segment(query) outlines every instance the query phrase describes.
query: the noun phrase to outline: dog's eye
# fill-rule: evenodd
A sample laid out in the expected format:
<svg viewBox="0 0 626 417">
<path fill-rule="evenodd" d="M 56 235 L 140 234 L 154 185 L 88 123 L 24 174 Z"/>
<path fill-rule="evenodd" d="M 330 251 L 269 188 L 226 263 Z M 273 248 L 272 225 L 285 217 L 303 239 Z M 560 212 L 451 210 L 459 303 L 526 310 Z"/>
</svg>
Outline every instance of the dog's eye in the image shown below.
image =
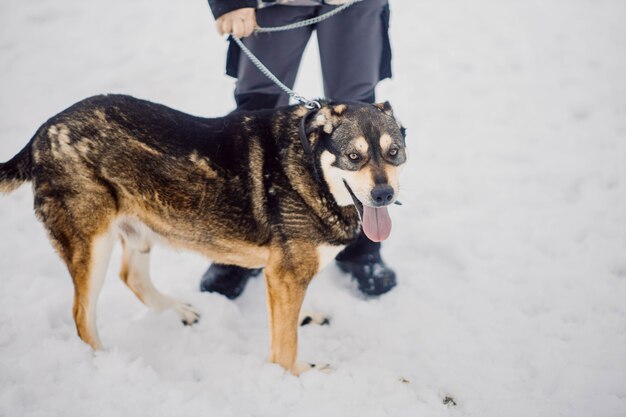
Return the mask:
<svg viewBox="0 0 626 417">
<path fill-rule="evenodd" d="M 392 148 L 391 150 L 390 148 L 389 154 L 392 158 L 393 157 L 397 156 L 398 152 L 398 149 L 396 148 Z"/>
<path fill-rule="evenodd" d="M 360 155 L 356 153 L 351 153 L 347 156 L 353 161 L 357 161 L 360 160 Z"/>
</svg>

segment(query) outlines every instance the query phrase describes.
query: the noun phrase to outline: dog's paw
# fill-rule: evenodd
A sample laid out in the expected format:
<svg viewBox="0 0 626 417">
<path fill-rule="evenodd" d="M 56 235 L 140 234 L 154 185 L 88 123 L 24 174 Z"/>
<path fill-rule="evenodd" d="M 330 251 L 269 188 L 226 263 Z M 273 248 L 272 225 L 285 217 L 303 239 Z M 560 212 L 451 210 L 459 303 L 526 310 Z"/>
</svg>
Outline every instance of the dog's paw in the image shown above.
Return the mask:
<svg viewBox="0 0 626 417">
<path fill-rule="evenodd" d="M 179 301 L 174 305 L 174 309 L 181 319 L 182 323 L 186 326 L 192 325 L 198 322 L 200 318 L 200 314 L 194 307 L 187 303 Z"/>
<path fill-rule="evenodd" d="M 319 325 L 330 325 L 330 318 L 320 313 L 309 311 L 301 311 L 299 319 L 300 326 L 304 326 L 312 323 Z"/>
<path fill-rule="evenodd" d="M 291 373 L 296 376 L 298 376 L 307 371 L 314 369 L 320 371 L 324 373 L 329 373 L 334 369 L 328 364 L 318 364 L 302 362 L 298 362 L 291 368 Z"/>
</svg>

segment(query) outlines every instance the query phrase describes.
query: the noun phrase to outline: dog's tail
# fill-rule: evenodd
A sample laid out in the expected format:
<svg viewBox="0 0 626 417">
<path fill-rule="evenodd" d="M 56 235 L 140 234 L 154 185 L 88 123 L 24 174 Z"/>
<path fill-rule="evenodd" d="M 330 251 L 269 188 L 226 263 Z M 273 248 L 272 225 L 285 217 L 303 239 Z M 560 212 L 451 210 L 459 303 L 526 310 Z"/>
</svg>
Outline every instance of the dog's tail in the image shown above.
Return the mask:
<svg viewBox="0 0 626 417">
<path fill-rule="evenodd" d="M 0 163 L 0 193 L 8 193 L 16 189 L 25 182 L 32 180 L 32 165 L 31 142 L 16 155 L 12 159 L 5 163 Z"/>
</svg>

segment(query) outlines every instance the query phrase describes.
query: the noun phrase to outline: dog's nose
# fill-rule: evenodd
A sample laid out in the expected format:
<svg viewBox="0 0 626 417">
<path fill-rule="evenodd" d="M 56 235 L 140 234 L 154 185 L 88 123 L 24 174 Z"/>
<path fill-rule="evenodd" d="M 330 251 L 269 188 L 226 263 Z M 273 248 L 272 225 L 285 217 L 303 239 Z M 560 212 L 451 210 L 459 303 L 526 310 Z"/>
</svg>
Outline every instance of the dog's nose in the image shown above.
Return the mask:
<svg viewBox="0 0 626 417">
<path fill-rule="evenodd" d="M 374 203 L 379 206 L 383 206 L 390 203 L 393 197 L 394 193 L 394 189 L 389 185 L 378 185 L 373 188 L 371 195 Z"/>
</svg>

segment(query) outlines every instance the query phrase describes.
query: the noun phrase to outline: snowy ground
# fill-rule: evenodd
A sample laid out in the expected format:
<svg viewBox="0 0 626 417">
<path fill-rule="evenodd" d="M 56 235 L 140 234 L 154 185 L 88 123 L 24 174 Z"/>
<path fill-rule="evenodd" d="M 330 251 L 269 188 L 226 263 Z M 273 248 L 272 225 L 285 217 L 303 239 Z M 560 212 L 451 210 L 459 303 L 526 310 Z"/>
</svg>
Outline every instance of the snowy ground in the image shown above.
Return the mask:
<svg viewBox="0 0 626 417">
<path fill-rule="evenodd" d="M 395 80 L 381 84 L 379 98 L 391 100 L 408 129 L 412 158 L 403 178 L 402 206 L 393 210 L 395 228 L 384 248 L 385 259 L 398 271 L 400 286 L 377 300 L 363 299 L 351 282 L 332 265 L 312 284 L 306 304 L 333 316 L 332 326 L 302 328 L 300 356 L 306 360 L 330 363 L 337 369 L 329 375 L 311 371 L 298 379 L 265 362 L 268 347 L 263 280 L 256 279 L 237 302 L 197 291 L 198 279 L 208 262 L 195 255 L 159 249 L 152 265 L 155 282 L 164 290 L 193 302 L 204 314 L 200 324 L 184 329 L 173 313 L 156 314 L 146 310 L 117 278 L 120 251 L 117 247 L 99 305 L 99 328 L 107 350 L 94 354 L 76 336 L 71 315 L 72 289 L 69 277 L 33 214 L 30 187 L 0 198 L 0 416 L 474 416 L 617 417 L 626 415 L 626 30 L 624 0 L 396 0 L 392 1 Z M 203 1 L 179 2 L 160 0 L 3 0 L 0 4 L 0 160 L 7 160 L 21 148 L 44 120 L 79 99 L 101 92 L 127 93 L 206 116 L 223 115 L 232 108 L 232 81 L 223 76 L 224 43 L 214 32 L 208 7 Z M 306 95 L 317 95 L 320 83 L 312 49 L 297 88 Z M 454 396 L 457 406 L 443 405 L 444 396 Z"/>
</svg>

